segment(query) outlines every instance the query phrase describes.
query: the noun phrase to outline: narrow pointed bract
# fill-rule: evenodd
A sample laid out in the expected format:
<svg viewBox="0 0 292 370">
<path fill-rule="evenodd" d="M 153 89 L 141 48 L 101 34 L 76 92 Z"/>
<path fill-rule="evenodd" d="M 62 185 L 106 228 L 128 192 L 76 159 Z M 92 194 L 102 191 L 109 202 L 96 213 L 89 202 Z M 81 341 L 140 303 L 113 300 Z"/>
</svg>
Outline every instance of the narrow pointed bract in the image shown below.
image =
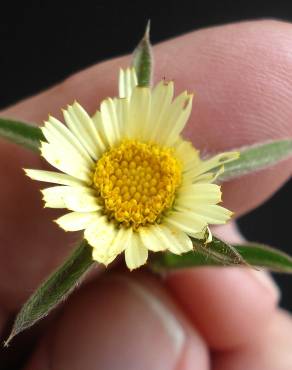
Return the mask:
<svg viewBox="0 0 292 370">
<path fill-rule="evenodd" d="M 139 43 L 134 51 L 133 56 L 133 66 L 135 69 L 137 74 L 137 78 L 138 86 L 143 87 L 147 87 L 151 85 L 152 75 L 153 60 L 152 55 L 152 49 L 150 41 L 150 19 L 147 23 L 146 29 L 143 37 Z"/>
</svg>

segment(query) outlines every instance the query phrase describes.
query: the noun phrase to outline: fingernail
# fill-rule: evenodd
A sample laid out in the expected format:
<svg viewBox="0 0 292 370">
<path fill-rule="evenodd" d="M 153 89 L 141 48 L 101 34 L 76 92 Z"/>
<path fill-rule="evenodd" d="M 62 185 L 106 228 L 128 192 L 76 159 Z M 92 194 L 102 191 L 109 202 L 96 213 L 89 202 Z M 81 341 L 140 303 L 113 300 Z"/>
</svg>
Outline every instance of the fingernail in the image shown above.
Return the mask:
<svg viewBox="0 0 292 370">
<path fill-rule="evenodd" d="M 151 293 L 150 289 L 143 285 L 137 281 L 123 277 L 120 281 L 126 284 L 128 289 L 135 295 L 137 299 L 141 301 L 144 305 L 144 309 L 148 310 L 148 311 L 153 317 L 157 321 L 162 325 L 165 334 L 171 342 L 172 348 L 172 352 L 177 356 L 179 355 L 183 346 L 185 339 L 185 334 L 183 329 L 181 325 L 175 316 L 174 312 L 165 304 L 162 299 L 158 299 L 155 295 Z"/>
<path fill-rule="evenodd" d="M 280 289 L 279 288 L 272 277 L 268 272 L 264 271 L 258 271 L 253 269 L 249 269 L 250 272 L 263 287 L 267 290 L 273 295 L 274 295 L 276 300 L 278 301 L 280 299 L 281 293 Z"/>
<path fill-rule="evenodd" d="M 112 278 L 112 281 L 119 285 L 123 291 L 124 301 L 127 307 L 128 312 L 132 312 L 131 319 L 128 323 L 125 333 L 127 340 L 131 342 L 125 343 L 125 347 L 121 346 L 116 349 L 122 357 L 125 353 L 129 345 L 133 354 L 129 362 L 125 362 L 127 370 L 157 369 L 174 369 L 180 357 L 185 341 L 185 333 L 183 327 L 176 317 L 173 311 L 166 302 L 151 292 L 150 288 L 138 281 L 124 276 L 117 276 Z M 111 364 L 111 370 L 121 369 L 120 363 Z M 117 324 L 122 325 L 126 324 L 122 320 Z"/>
</svg>

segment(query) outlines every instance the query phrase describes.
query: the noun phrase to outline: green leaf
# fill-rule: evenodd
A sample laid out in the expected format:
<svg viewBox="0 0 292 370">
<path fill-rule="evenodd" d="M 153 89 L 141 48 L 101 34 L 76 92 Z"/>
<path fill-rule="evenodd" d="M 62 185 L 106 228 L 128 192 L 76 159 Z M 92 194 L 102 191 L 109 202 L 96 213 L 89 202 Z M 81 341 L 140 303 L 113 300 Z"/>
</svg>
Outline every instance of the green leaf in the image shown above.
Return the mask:
<svg viewBox="0 0 292 370">
<path fill-rule="evenodd" d="M 12 120 L 3 118 L 0 118 L 0 136 L 25 147 L 36 152 L 39 152 L 40 141 L 45 139 L 42 132 L 38 127 L 22 122 Z"/>
<path fill-rule="evenodd" d="M 208 258 L 211 257 L 215 262 L 216 260 L 219 264 L 228 265 L 247 265 L 247 262 L 243 258 L 238 252 L 236 248 L 229 244 L 222 241 L 214 236 L 213 236 L 211 242 L 206 244 L 202 240 L 191 238 L 194 246 L 194 250 Z"/>
<path fill-rule="evenodd" d="M 157 253 L 152 255 L 149 263 L 151 268 L 156 272 L 160 272 L 176 269 L 204 266 L 234 266 L 245 265 L 268 269 L 269 270 L 279 272 L 292 273 L 292 257 L 280 251 L 264 245 L 253 243 L 245 245 L 237 245 L 231 246 L 224 242 L 214 237 L 214 241 L 205 245 L 202 241 L 194 240 L 194 251 L 180 255 L 176 255 L 169 252 L 165 253 Z"/>
<path fill-rule="evenodd" d="M 28 300 L 24 305 L 18 314 L 15 321 L 10 335 L 5 344 L 7 346 L 14 336 L 35 324 L 39 320 L 45 316 L 55 307 L 70 294 L 70 293 L 83 276 L 93 264 L 92 255 L 92 248 L 88 245 L 86 241 L 82 241 L 80 245 L 58 270 L 53 273 L 36 291 Z"/>
<path fill-rule="evenodd" d="M 225 181 L 240 177 L 244 175 L 258 171 L 269 167 L 291 156 L 292 156 L 292 140 L 287 139 L 283 140 L 272 141 L 251 146 L 246 147 L 239 149 L 240 155 L 238 159 L 228 163 L 224 167 L 224 172 L 219 176 L 218 181 Z"/>
<path fill-rule="evenodd" d="M 292 273 L 292 257 L 285 253 L 268 246 L 259 244 L 251 243 L 247 245 L 237 245 L 235 248 L 239 253 L 250 265 L 267 268 L 272 271 L 279 272 Z"/>
<path fill-rule="evenodd" d="M 175 269 L 198 266 L 231 265 L 245 265 L 247 264 L 238 252 L 236 248 L 218 239 L 213 236 L 213 240 L 207 244 L 202 240 L 191 238 L 194 246 L 194 251 L 188 252 L 181 255 L 172 254 L 171 252 L 156 253 L 151 256 L 150 261 L 151 268 L 155 271 L 159 271 Z"/>
<path fill-rule="evenodd" d="M 146 28 L 145 33 L 142 39 L 134 51 L 133 56 L 133 62 L 132 64 L 136 71 L 138 82 L 138 86 L 145 87 L 150 86 L 152 77 L 152 49 L 149 36 L 150 32 L 150 21 L 148 21 Z"/>
</svg>

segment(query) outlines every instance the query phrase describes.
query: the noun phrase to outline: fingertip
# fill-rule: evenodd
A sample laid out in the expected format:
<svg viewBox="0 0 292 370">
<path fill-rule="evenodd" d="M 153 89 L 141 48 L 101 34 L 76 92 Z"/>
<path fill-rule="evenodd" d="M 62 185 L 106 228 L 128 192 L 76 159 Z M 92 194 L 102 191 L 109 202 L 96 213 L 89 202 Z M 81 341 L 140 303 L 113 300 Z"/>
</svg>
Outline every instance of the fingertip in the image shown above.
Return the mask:
<svg viewBox="0 0 292 370">
<path fill-rule="evenodd" d="M 180 271 L 170 274 L 166 279 L 166 283 L 172 292 L 174 296 L 179 302 L 187 313 L 190 319 L 193 323 L 198 328 L 209 345 L 214 349 L 220 349 L 233 348 L 247 342 L 251 336 L 257 335 L 258 331 L 266 325 L 275 310 L 279 298 L 279 294 L 273 283 L 266 279 L 260 274 L 260 278 L 253 272 L 247 269 L 225 268 L 196 268 L 198 269 Z"/>
<path fill-rule="evenodd" d="M 274 369 L 289 370 L 292 368 L 292 356 L 291 352 L 292 340 L 292 322 L 291 315 L 283 311 L 276 311 L 269 323 L 260 333 L 256 338 L 251 337 L 249 343 L 245 346 L 230 352 L 222 352 L 214 353 L 213 360 L 214 370 L 240 370 L 253 369 L 276 370 Z"/>
</svg>

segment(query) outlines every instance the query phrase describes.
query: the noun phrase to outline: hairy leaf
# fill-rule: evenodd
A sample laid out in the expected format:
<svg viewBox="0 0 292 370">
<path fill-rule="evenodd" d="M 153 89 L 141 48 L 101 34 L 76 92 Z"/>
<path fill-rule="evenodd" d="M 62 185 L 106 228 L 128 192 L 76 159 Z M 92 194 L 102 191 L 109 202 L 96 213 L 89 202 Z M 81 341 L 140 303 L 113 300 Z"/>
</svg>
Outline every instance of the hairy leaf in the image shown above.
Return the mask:
<svg viewBox="0 0 292 370">
<path fill-rule="evenodd" d="M 35 324 L 39 320 L 45 316 L 62 301 L 67 297 L 80 280 L 82 276 L 86 273 L 93 263 L 92 256 L 92 248 L 88 245 L 86 241 L 82 241 L 80 245 L 59 269 L 58 269 L 44 282 L 28 300 L 24 305 L 18 314 L 15 321 L 10 335 L 5 344 L 7 346 L 14 336 Z"/>
<path fill-rule="evenodd" d="M 40 141 L 45 139 L 40 129 L 36 126 L 31 125 L 27 123 L 12 120 L 3 118 L 0 118 L 0 136 L 9 140 L 15 143 L 25 147 L 36 152 L 39 152 Z"/>
<path fill-rule="evenodd" d="M 292 156 L 292 140 L 286 140 L 282 140 L 272 141 L 251 146 L 249 146 L 239 149 L 240 157 L 236 160 L 232 161 L 228 163 L 224 166 L 224 172 L 219 176 L 218 181 L 225 181 L 240 177 L 269 167 L 287 158 Z"/>
<path fill-rule="evenodd" d="M 169 270 L 194 267 L 203 266 L 245 266 L 243 265 L 253 266 L 259 268 L 264 268 L 273 271 L 279 272 L 292 273 L 292 257 L 276 249 L 264 245 L 253 243 L 242 245 L 236 245 L 232 246 L 214 237 L 214 240 L 206 245 L 202 241 L 194 240 L 194 251 L 180 255 L 176 255 L 169 252 L 163 253 L 157 253 L 152 255 L 149 264 L 154 271 L 161 272 Z"/>
</svg>

